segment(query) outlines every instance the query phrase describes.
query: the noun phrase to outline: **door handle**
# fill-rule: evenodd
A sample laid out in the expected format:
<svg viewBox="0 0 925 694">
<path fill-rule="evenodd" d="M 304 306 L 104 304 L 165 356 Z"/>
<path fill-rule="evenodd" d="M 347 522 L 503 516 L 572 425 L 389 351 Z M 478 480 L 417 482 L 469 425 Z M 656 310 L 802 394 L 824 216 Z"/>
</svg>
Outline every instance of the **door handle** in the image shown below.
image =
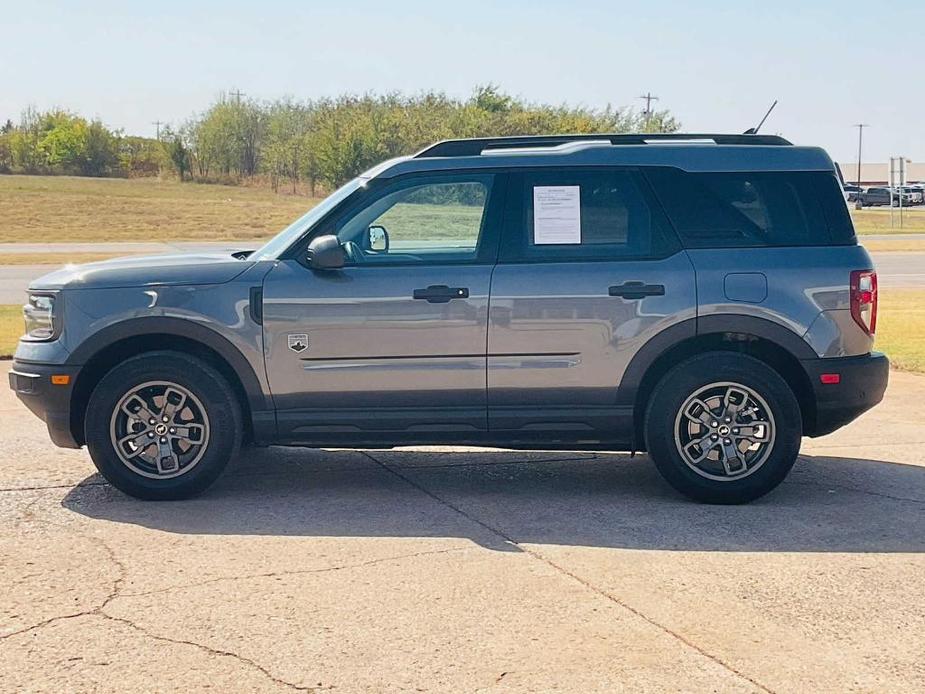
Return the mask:
<svg viewBox="0 0 925 694">
<path fill-rule="evenodd" d="M 661 284 L 647 284 L 637 281 L 630 281 L 620 285 L 610 286 L 608 292 L 609 296 L 621 297 L 625 299 L 641 299 L 647 296 L 661 296 L 665 294 L 665 287 Z"/>
<path fill-rule="evenodd" d="M 425 300 L 431 303 L 446 303 L 453 299 L 461 299 L 469 297 L 469 289 L 462 287 L 450 287 L 446 285 L 431 285 L 424 289 L 415 289 L 413 292 L 413 298 L 417 300 Z"/>
</svg>

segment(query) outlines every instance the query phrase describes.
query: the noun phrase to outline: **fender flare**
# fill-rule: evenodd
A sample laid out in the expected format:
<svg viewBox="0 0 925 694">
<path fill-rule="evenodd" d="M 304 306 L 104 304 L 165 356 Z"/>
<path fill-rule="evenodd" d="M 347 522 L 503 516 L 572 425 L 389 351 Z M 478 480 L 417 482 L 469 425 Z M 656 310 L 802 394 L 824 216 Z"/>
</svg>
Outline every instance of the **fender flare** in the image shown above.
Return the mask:
<svg viewBox="0 0 925 694">
<path fill-rule="evenodd" d="M 748 334 L 774 343 L 787 352 L 797 361 L 819 358 L 811 346 L 797 333 L 783 325 L 767 319 L 750 316 L 719 314 L 688 319 L 670 326 L 651 338 L 634 356 L 625 370 L 617 391 L 617 405 L 634 406 L 642 382 L 650 368 L 664 353 L 683 342 L 693 338 L 712 334 L 733 333 Z"/>
<path fill-rule="evenodd" d="M 252 366 L 236 346 L 221 334 L 210 328 L 186 319 L 158 316 L 150 316 L 130 319 L 108 326 L 91 335 L 71 353 L 66 363 L 70 365 L 83 366 L 101 351 L 111 345 L 123 340 L 148 335 L 171 335 L 197 342 L 210 349 L 224 359 L 238 377 L 245 392 L 251 411 L 255 413 L 272 410 L 272 406 Z"/>
</svg>

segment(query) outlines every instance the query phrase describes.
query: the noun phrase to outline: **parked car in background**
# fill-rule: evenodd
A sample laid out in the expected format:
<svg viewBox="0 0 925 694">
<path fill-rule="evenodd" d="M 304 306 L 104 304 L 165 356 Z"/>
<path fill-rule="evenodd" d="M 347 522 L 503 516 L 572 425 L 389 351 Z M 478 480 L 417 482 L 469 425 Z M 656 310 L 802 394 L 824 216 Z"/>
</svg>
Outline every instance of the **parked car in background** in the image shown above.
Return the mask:
<svg viewBox="0 0 925 694">
<path fill-rule="evenodd" d="M 889 188 L 881 187 L 871 187 L 862 191 L 859 195 L 859 199 L 862 205 L 866 207 L 883 206 L 892 204 L 892 194 Z"/>
<path fill-rule="evenodd" d="M 901 187 L 898 190 L 902 192 L 903 196 L 903 205 L 921 205 L 925 200 L 925 190 L 924 188 L 917 186 L 910 185 Z"/>
<path fill-rule="evenodd" d="M 845 184 L 843 187 L 843 192 L 846 202 L 857 202 L 858 197 L 862 190 L 859 186 L 855 185 Z"/>
<path fill-rule="evenodd" d="M 912 194 L 887 187 L 870 187 L 860 193 L 860 200 L 863 206 L 867 207 L 880 206 L 900 206 L 912 206 Z"/>
</svg>

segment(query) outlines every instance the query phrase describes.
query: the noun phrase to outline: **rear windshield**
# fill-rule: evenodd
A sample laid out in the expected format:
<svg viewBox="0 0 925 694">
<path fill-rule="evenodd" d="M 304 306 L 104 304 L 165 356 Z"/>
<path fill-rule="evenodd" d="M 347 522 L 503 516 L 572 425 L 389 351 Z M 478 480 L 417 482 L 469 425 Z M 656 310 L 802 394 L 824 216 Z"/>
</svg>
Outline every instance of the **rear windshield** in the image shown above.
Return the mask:
<svg viewBox="0 0 925 694">
<path fill-rule="evenodd" d="M 856 240 L 841 188 L 834 174 L 821 172 L 690 173 L 672 168 L 652 168 L 646 170 L 646 174 L 668 216 L 687 248 L 840 245 L 854 244 Z"/>
</svg>

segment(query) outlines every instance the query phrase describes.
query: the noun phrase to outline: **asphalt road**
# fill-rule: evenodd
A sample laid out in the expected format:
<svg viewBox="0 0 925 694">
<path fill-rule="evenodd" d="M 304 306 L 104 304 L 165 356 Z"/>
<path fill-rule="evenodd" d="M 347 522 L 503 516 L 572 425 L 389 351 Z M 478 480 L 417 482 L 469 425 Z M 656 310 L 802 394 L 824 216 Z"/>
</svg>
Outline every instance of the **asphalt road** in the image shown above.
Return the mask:
<svg viewBox="0 0 925 694">
<path fill-rule="evenodd" d="M 167 253 L 242 249 L 248 245 L 181 243 L 167 244 L 155 243 L 140 243 L 136 244 L 4 244 L 0 256 L 0 304 L 18 304 L 24 300 L 24 292 L 31 280 L 53 270 L 56 266 L 40 265 L 2 265 L 3 252 L 12 253 L 35 253 L 38 260 L 43 253 L 60 253 L 77 252 L 100 253 L 116 252 L 133 253 Z M 880 286 L 889 288 L 898 287 L 925 288 L 925 252 L 882 252 L 873 254 L 878 271 Z"/>
<path fill-rule="evenodd" d="M 0 390 L 0 634 L 0 691 L 280 691 L 615 692 L 925 691 L 925 441 L 918 412 L 925 397 L 925 378 L 894 372 L 885 402 L 846 429 L 806 445 L 790 478 L 770 496 L 744 507 L 703 506 L 680 499 L 662 482 L 645 456 L 462 449 L 405 449 L 386 451 L 268 449 L 247 452 L 206 495 L 196 500 L 168 503 L 138 502 L 112 489 L 96 474 L 85 452 L 54 449 L 41 424 L 6 389 Z"/>
</svg>

